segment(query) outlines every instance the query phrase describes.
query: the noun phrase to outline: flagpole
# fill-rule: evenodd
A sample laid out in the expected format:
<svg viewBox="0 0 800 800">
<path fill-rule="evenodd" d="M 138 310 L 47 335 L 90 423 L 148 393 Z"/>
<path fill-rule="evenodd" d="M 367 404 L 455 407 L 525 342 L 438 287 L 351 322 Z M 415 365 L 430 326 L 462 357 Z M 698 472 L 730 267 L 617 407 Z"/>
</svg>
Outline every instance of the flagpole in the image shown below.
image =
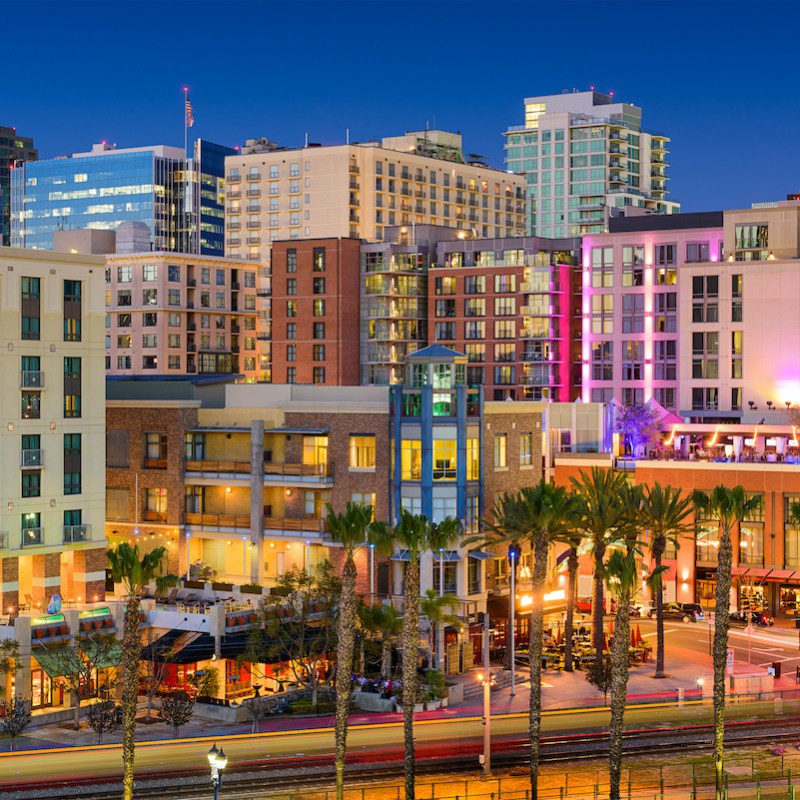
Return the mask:
<svg viewBox="0 0 800 800">
<path fill-rule="evenodd" d="M 184 126 L 184 158 L 188 157 L 187 156 L 188 142 L 188 117 L 187 113 L 188 95 L 188 87 L 184 87 L 184 102 L 183 106 Z"/>
</svg>

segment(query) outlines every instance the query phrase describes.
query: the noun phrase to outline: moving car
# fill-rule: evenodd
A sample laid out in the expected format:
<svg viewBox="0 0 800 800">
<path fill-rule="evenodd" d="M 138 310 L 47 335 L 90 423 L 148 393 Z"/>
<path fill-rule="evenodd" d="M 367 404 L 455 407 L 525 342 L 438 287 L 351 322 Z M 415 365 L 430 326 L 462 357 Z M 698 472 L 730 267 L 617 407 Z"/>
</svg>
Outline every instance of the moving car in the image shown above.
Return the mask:
<svg viewBox="0 0 800 800">
<path fill-rule="evenodd" d="M 664 619 L 681 619 L 684 623 L 693 622 L 697 622 L 705 618 L 702 608 L 699 604 L 689 603 L 680 603 L 668 602 L 663 604 L 662 610 Z M 651 606 L 648 611 L 648 617 L 653 620 L 656 615 L 656 610 L 654 606 Z"/>
<path fill-rule="evenodd" d="M 774 619 L 761 612 L 754 612 L 739 611 L 730 613 L 730 625 L 737 627 L 746 627 L 749 623 L 756 627 L 766 628 L 774 625 Z"/>
</svg>

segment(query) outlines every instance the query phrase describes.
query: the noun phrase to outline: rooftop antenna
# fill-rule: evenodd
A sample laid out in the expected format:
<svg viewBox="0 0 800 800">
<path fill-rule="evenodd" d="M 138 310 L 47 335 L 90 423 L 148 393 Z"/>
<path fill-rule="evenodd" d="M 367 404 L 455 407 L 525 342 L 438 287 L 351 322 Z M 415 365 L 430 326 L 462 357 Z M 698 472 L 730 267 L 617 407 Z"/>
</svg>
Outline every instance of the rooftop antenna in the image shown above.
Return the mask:
<svg viewBox="0 0 800 800">
<path fill-rule="evenodd" d="M 305 134 L 305 140 L 304 147 L 307 148 L 308 148 L 309 142 L 309 134 L 307 131 Z"/>
<path fill-rule="evenodd" d="M 346 130 L 346 144 L 349 145 L 350 143 L 350 130 L 348 127 Z"/>
</svg>

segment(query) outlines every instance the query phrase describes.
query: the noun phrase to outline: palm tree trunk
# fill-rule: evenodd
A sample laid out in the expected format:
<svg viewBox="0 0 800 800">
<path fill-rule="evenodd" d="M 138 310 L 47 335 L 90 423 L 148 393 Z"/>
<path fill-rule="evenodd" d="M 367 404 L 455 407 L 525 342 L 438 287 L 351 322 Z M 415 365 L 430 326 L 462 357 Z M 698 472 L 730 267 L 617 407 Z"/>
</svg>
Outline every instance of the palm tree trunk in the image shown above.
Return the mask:
<svg viewBox="0 0 800 800">
<path fill-rule="evenodd" d="M 354 657 L 354 652 L 356 621 L 356 565 L 350 552 L 343 567 L 339 609 L 337 655 L 335 686 L 335 744 L 336 792 L 337 800 L 343 800 L 348 723 L 351 704 L 352 683 L 351 674 Z"/>
<path fill-rule="evenodd" d="M 611 656 L 612 667 L 611 688 L 611 716 L 609 732 L 609 766 L 610 800 L 620 800 L 620 787 L 622 763 L 622 750 L 623 722 L 627 692 L 628 674 L 628 661 L 630 637 L 630 593 L 624 593 L 618 599 Z"/>
<path fill-rule="evenodd" d="M 404 725 L 404 750 L 405 800 L 415 800 L 415 763 L 413 717 L 417 691 L 417 673 L 419 642 L 419 626 L 420 570 L 419 557 L 413 557 L 407 564 L 404 579 L 403 618 L 402 690 Z"/>
<path fill-rule="evenodd" d="M 663 594 L 660 579 L 655 595 L 656 626 L 657 642 L 655 678 L 665 678 L 665 651 L 664 630 L 663 607 Z M 655 565 L 655 569 L 658 573 L 661 567 L 662 551 L 658 544 L 654 542 L 653 553 Z"/>
<path fill-rule="evenodd" d="M 139 612 L 140 604 L 138 596 L 132 596 L 126 599 L 124 617 L 122 655 L 122 721 L 123 743 L 123 800 L 133 800 L 135 746 L 135 733 L 138 691 L 138 670 L 142 647 L 139 630 Z"/>
<path fill-rule="evenodd" d="M 602 565 L 606 549 L 605 545 L 599 545 L 594 548 L 594 565 L 592 611 L 592 638 L 596 656 L 595 669 L 599 669 L 603 651 L 603 582 Z"/>
<path fill-rule="evenodd" d="M 547 570 L 548 538 L 540 532 L 533 541 L 535 559 L 532 578 L 532 606 L 529 649 L 531 680 L 530 678 L 529 728 L 531 753 L 530 768 L 531 800 L 538 800 L 538 775 L 541 725 L 541 667 L 543 643 L 544 593 Z"/>
<path fill-rule="evenodd" d="M 578 558 L 577 549 L 573 547 L 569 550 L 568 563 L 568 576 L 567 599 L 565 623 L 565 672 L 573 672 L 572 653 L 573 625 L 575 594 L 575 588 L 578 565 Z"/>
<path fill-rule="evenodd" d="M 722 800 L 724 793 L 723 757 L 724 735 L 725 689 L 725 670 L 727 659 L 727 651 L 730 605 L 730 594 L 732 579 L 732 550 L 731 531 L 723 525 L 721 529 L 718 557 L 715 603 L 715 623 L 713 645 L 713 664 L 714 676 L 713 695 L 714 717 L 714 756 L 716 799 Z"/>
</svg>

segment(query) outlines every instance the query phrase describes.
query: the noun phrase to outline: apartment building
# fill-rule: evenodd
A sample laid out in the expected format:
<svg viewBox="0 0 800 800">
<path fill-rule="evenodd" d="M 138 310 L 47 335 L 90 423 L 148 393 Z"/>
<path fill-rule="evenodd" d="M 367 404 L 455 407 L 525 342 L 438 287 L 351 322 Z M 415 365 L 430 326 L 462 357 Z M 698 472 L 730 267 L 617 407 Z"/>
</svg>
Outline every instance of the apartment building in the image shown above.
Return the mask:
<svg viewBox="0 0 800 800">
<path fill-rule="evenodd" d="M 360 244 L 359 240 L 338 238 L 304 240 L 293 242 L 276 242 L 273 247 L 271 284 L 272 378 L 273 382 L 344 386 L 359 384 L 360 360 Z"/>
<path fill-rule="evenodd" d="M 257 267 L 241 260 L 161 252 L 113 253 L 107 257 L 105 270 L 106 306 L 105 364 L 108 375 L 241 375 L 245 381 L 255 382 L 259 372 L 257 329 Z"/>
<path fill-rule="evenodd" d="M 38 151 L 34 146 L 33 138 L 20 136 L 14 127 L 0 126 L 0 246 L 9 246 L 11 242 L 11 173 L 17 162 L 36 161 L 38 157 Z"/>
<path fill-rule="evenodd" d="M 510 127 L 504 134 L 507 167 L 513 172 L 524 176 L 527 183 L 528 216 L 526 233 L 551 238 L 558 238 L 605 232 L 611 217 L 630 212 L 668 214 L 679 211 L 679 203 L 667 199 L 668 135 L 642 129 L 642 109 L 632 104 L 618 102 L 612 95 L 593 91 L 574 91 L 560 94 L 526 98 L 524 102 L 525 123 Z"/>
<path fill-rule="evenodd" d="M 435 261 L 428 271 L 428 330 L 432 342 L 441 343 L 467 354 L 467 381 L 469 385 L 483 387 L 486 398 L 495 400 L 518 399 L 565 402 L 575 398 L 574 350 L 577 330 L 574 308 L 579 305 L 580 284 L 574 269 L 580 244 L 576 239 L 554 240 L 520 237 L 511 239 L 459 239 L 441 242 L 436 247 Z"/>
<path fill-rule="evenodd" d="M 684 287 L 691 289 L 690 273 L 693 269 L 718 266 L 723 256 L 723 214 L 718 212 L 613 219 L 610 234 L 584 237 L 582 245 L 582 298 L 580 343 L 581 391 L 583 402 L 609 403 L 613 400 L 626 406 L 643 404 L 652 397 L 665 408 L 673 412 L 687 408 L 681 396 L 681 387 L 691 376 L 691 363 L 686 356 L 691 350 L 692 303 L 689 296 L 684 297 Z M 688 364 L 689 374 L 682 375 L 680 364 Z"/>
<path fill-rule="evenodd" d="M 3 344 L 0 362 L 8 379 L 0 388 L 0 407 L 4 416 L 0 436 L 0 448 L 4 454 L 0 482 L 0 597 L 4 615 L 35 606 L 42 609 L 55 593 L 76 603 L 102 599 L 105 585 L 104 482 L 103 464 L 105 424 L 104 395 L 105 375 L 102 355 L 104 258 L 1 248 L 0 253 L 0 328 Z"/>
<path fill-rule="evenodd" d="M 280 148 L 271 143 L 244 148 L 246 152 L 226 158 L 226 255 L 266 262 L 271 242 L 315 238 L 350 238 L 381 242 L 386 226 L 434 224 L 455 228 L 467 228 L 479 236 L 512 236 L 524 233 L 525 179 L 475 162 L 468 162 L 463 154 L 460 135 L 437 131 L 424 131 L 357 144 Z"/>
</svg>

